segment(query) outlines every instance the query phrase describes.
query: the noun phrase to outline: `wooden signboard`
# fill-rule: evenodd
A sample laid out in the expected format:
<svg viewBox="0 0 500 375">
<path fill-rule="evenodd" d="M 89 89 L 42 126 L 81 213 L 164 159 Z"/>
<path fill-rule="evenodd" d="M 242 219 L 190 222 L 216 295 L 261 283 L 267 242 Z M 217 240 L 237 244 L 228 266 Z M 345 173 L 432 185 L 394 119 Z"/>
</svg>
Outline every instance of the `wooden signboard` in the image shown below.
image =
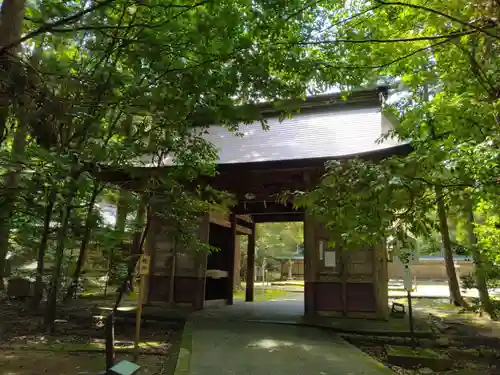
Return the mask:
<svg viewBox="0 0 500 375">
<path fill-rule="evenodd" d="M 150 266 L 150 256 L 145 254 L 142 254 L 139 261 L 139 275 L 141 276 L 145 276 L 149 274 Z"/>
</svg>

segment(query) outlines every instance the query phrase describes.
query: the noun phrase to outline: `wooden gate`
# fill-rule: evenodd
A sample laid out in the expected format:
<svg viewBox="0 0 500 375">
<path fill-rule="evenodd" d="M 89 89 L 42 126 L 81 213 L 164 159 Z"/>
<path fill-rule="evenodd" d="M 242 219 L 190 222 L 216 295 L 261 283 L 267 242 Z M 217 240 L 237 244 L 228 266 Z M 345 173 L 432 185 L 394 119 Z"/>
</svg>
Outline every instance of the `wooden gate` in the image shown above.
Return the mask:
<svg viewBox="0 0 500 375">
<path fill-rule="evenodd" d="M 314 230 L 309 227 L 309 234 L 305 230 L 306 244 L 313 248 L 306 252 L 306 306 L 309 304 L 309 311 L 313 309 L 315 314 L 333 316 L 369 318 L 387 318 L 387 261 L 385 252 L 376 247 L 370 247 L 363 249 L 348 251 L 330 246 L 328 232 L 318 226 L 314 226 Z"/>
</svg>

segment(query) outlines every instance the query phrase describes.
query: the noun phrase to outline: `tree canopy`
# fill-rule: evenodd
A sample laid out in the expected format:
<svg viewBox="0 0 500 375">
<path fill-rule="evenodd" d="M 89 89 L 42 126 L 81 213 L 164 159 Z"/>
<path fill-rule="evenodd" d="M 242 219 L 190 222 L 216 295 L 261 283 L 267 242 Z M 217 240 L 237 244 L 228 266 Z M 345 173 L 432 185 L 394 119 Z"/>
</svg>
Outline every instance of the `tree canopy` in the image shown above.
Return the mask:
<svg viewBox="0 0 500 375">
<path fill-rule="evenodd" d="M 152 206 L 163 211 L 166 219 L 180 229 L 178 240 L 199 246 L 193 229 L 200 214 L 215 206 L 225 208 L 232 202 L 228 194 L 197 184 L 199 175 L 214 175 L 218 151 L 202 137 L 208 125 L 219 124 L 237 132 L 239 124 L 261 121 L 266 126 L 257 105 L 265 100 L 285 114 L 290 110 L 284 103 L 335 87 L 344 91 L 384 83 L 396 88 L 383 109 L 400 119 L 394 135 L 411 142 L 414 150 L 408 157 L 390 159 L 378 165 L 355 159 L 344 164 L 330 163 L 322 183 L 310 192 L 302 192 L 296 203 L 307 207 L 331 227 L 340 228 L 343 244 L 380 241 L 389 234 L 403 242 L 408 233 L 423 236 L 439 227 L 444 243 L 450 243 L 446 215 L 451 210 L 464 219 L 469 247 L 476 251 L 477 262 L 496 262 L 498 190 L 499 61 L 500 7 L 497 0 L 409 1 L 360 0 L 350 1 L 211 1 L 109 0 L 61 2 L 50 0 L 3 0 L 1 7 L 0 30 L 0 161 L 3 182 L 0 197 L 0 282 L 5 274 L 7 253 L 37 261 L 37 291 L 46 278 L 44 260 L 53 261 L 46 325 L 54 321 L 56 303 L 61 294 L 68 294 L 85 265 L 89 252 L 102 253 L 103 267 L 129 278 L 146 237 Z M 118 206 L 115 227 L 107 226 L 96 204 L 109 201 Z M 174 162 L 176 168 L 161 168 Z M 61 275 L 72 275 L 63 283 Z"/>
<path fill-rule="evenodd" d="M 399 124 L 391 135 L 411 142 L 414 151 L 406 157 L 391 158 L 378 164 L 362 160 L 351 160 L 345 163 L 332 162 L 327 167 L 327 172 L 321 184 L 310 192 L 304 192 L 296 195 L 296 204 L 308 207 L 324 223 L 342 235 L 336 241 L 343 246 L 353 247 L 384 242 L 387 237 L 393 237 L 401 249 L 410 246 L 409 238 L 421 236 L 429 237 L 438 229 L 441 233 L 447 260 L 452 295 L 456 303 L 463 304 L 453 268 L 447 213 L 457 216 L 465 223 L 466 245 L 473 253 L 478 284 L 484 283 L 483 267 L 495 259 L 498 250 L 491 247 L 496 229 L 491 210 L 498 205 L 498 161 L 499 91 L 499 54 L 500 42 L 499 5 L 497 1 L 390 1 L 374 0 L 338 4 L 338 21 L 323 52 L 329 54 L 332 67 L 350 66 L 353 80 L 364 81 L 378 80 L 392 84 L 396 88 L 385 104 L 385 112 L 398 118 Z M 487 292 L 480 290 L 482 307 L 488 304 Z M 341 51 L 342 59 L 334 59 Z"/>
</svg>

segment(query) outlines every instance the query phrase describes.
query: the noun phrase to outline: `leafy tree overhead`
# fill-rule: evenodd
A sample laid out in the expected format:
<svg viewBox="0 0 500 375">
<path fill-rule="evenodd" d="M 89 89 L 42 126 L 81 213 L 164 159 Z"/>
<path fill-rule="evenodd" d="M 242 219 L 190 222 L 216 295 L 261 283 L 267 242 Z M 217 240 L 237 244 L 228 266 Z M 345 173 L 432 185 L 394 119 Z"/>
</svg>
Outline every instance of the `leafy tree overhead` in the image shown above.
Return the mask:
<svg viewBox="0 0 500 375">
<path fill-rule="evenodd" d="M 499 57 L 500 42 L 499 5 L 497 1 L 479 1 L 472 3 L 460 0 L 450 2 L 428 1 L 375 1 L 335 2 L 338 12 L 329 39 L 321 43 L 322 52 L 333 62 L 330 67 L 351 66 L 351 79 L 361 81 L 383 81 L 397 86 L 399 93 L 387 101 L 385 110 L 399 117 L 400 123 L 393 134 L 403 140 L 411 139 L 414 150 L 407 158 L 389 160 L 378 165 L 363 161 L 351 161 L 344 164 L 331 163 L 322 184 L 311 192 L 297 196 L 297 204 L 310 206 L 320 219 L 340 231 L 339 241 L 345 246 L 357 247 L 361 243 L 378 243 L 391 234 L 402 248 L 408 246 L 408 233 L 424 236 L 439 227 L 443 241 L 452 298 L 458 304 L 464 304 L 453 267 L 450 236 L 447 224 L 447 211 L 467 213 L 469 225 L 469 246 L 474 250 L 478 246 L 474 239 L 475 223 L 471 214 L 478 203 L 484 201 L 497 202 L 498 153 Z M 483 278 L 481 253 L 475 251 L 477 285 L 480 289 L 481 305 L 494 317 Z M 438 211 L 440 220 L 429 220 L 429 213 Z"/>
<path fill-rule="evenodd" d="M 1 5 L 0 40 L 0 127 L 3 135 L 1 148 L 4 172 L 0 204 L 0 279 L 4 280 L 4 259 L 13 242 L 28 243 L 19 236 L 28 232 L 19 230 L 21 223 L 30 223 L 37 235 L 31 238 L 37 250 L 37 305 L 41 297 L 42 283 L 46 279 L 44 261 L 53 258 L 45 327 L 52 328 L 60 295 L 71 296 L 93 245 L 102 234 L 102 222 L 94 206 L 105 196 L 118 196 L 119 211 L 114 240 L 105 240 L 109 268 L 127 269 L 125 277 L 129 278 L 147 236 L 150 208 L 165 200 L 165 215 L 183 230 L 179 241 L 190 241 L 189 230 L 198 213 L 221 201 L 218 192 L 197 189 L 193 181 L 200 175 L 214 173 L 216 151 L 202 139 L 203 127 L 217 123 L 235 130 L 238 124 L 262 119 L 256 105 L 263 100 L 279 104 L 284 100 L 298 98 L 336 83 L 342 75 L 340 71 L 318 69 L 323 63 L 323 56 L 308 52 L 308 39 L 315 40 L 325 10 L 318 6 L 306 6 L 300 1 L 277 3 L 245 1 L 211 2 L 106 0 L 93 2 L 70 2 L 5 0 Z M 167 170 L 160 168 L 173 160 L 178 166 Z M 62 282 L 69 272 L 72 282 Z M 68 258 L 77 263 L 66 267 Z M 134 212 L 136 217 L 128 220 L 128 214 Z"/>
</svg>

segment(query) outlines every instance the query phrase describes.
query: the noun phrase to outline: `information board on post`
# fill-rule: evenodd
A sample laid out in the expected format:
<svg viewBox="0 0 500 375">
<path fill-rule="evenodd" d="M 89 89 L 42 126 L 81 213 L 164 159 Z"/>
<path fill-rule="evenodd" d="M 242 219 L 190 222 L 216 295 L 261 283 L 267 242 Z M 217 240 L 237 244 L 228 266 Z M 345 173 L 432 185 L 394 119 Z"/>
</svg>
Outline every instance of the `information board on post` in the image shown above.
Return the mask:
<svg viewBox="0 0 500 375">
<path fill-rule="evenodd" d="M 407 264 L 404 269 L 403 277 L 403 281 L 404 289 L 409 292 L 411 292 L 413 289 L 413 280 L 411 270 L 409 266 Z"/>
</svg>

